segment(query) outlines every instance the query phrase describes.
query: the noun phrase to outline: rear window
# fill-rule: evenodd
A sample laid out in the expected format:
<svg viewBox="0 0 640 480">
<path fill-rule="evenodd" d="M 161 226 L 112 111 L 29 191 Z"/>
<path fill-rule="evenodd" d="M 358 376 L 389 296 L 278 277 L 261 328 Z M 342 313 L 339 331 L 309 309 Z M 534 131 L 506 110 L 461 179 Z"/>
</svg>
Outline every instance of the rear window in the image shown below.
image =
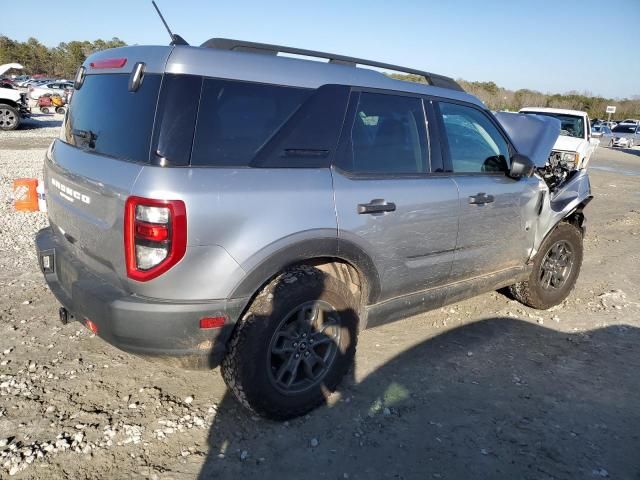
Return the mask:
<svg viewBox="0 0 640 480">
<path fill-rule="evenodd" d="M 201 166 L 247 166 L 261 147 L 273 136 L 296 111 L 310 94 L 311 90 L 300 88 L 213 79 L 204 79 L 190 165 Z"/>
<path fill-rule="evenodd" d="M 137 92 L 128 92 L 128 85 L 130 74 L 116 74 L 88 75 L 80 89 L 74 92 L 66 120 L 62 137 L 66 143 L 104 155 L 134 162 L 149 162 L 149 151 L 161 76 L 154 74 L 146 74 Z"/>
<path fill-rule="evenodd" d="M 634 133 L 636 129 L 636 125 L 618 125 L 612 129 L 612 132 L 617 133 Z"/>
</svg>

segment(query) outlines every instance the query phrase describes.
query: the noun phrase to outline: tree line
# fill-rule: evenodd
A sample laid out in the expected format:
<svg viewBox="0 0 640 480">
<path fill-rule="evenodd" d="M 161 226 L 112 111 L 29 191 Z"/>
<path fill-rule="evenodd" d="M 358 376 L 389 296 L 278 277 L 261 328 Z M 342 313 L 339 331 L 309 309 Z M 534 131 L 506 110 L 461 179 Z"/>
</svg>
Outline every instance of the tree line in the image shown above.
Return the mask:
<svg viewBox="0 0 640 480">
<path fill-rule="evenodd" d="M 110 40 L 80 41 L 63 42 L 54 48 L 47 47 L 34 38 L 30 38 L 25 42 L 19 42 L 4 36 L 0 36 L 0 64 L 19 62 L 24 68 L 23 73 L 29 75 L 42 74 L 52 77 L 69 79 L 74 77 L 78 68 L 90 54 L 97 51 L 127 45 L 123 41 L 115 37 Z"/>
<path fill-rule="evenodd" d="M 640 118 L 640 98 L 616 100 L 595 96 L 589 93 L 569 92 L 565 94 L 547 94 L 529 89 L 511 90 L 500 87 L 495 82 L 473 82 L 458 80 L 461 86 L 468 92 L 478 97 L 492 110 L 507 110 L 516 111 L 525 106 L 562 108 L 587 111 L 591 118 L 606 118 L 605 110 L 607 105 L 615 105 L 617 109 L 615 118 Z M 25 66 L 24 73 L 29 75 L 40 74 L 60 78 L 73 78 L 78 67 L 92 52 L 127 45 L 116 36 L 110 40 L 78 41 L 64 42 L 55 47 L 47 47 L 34 38 L 30 38 L 25 42 L 19 42 L 0 35 L 0 64 L 17 62 Z M 425 83 L 425 78 L 415 75 L 391 74 L 392 77 L 415 82 Z"/>
<path fill-rule="evenodd" d="M 502 110 L 517 111 L 524 107 L 546 107 L 579 110 L 588 112 L 591 119 L 600 118 L 607 118 L 606 107 L 610 105 L 617 107 L 616 113 L 611 119 L 640 118 L 640 98 L 617 100 L 591 95 L 587 92 L 582 93 L 574 91 L 563 94 L 550 94 L 528 89 L 511 90 L 500 87 L 495 82 L 471 82 L 459 79 L 457 81 L 465 91 L 479 98 L 492 110 Z M 425 78 L 417 75 L 391 74 L 393 78 L 421 83 L 426 83 Z"/>
</svg>

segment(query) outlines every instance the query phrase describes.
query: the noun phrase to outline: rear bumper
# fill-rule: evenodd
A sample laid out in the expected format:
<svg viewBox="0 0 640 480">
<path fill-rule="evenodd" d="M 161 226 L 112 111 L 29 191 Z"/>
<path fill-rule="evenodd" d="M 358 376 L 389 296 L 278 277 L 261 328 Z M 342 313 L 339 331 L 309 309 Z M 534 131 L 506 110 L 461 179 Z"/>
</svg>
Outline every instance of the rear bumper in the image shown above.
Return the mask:
<svg viewBox="0 0 640 480">
<path fill-rule="evenodd" d="M 226 352 L 226 345 L 237 319 L 248 302 L 249 298 L 215 300 L 202 302 L 177 303 L 135 296 L 110 283 L 105 282 L 87 270 L 72 254 L 65 240 L 55 235 L 50 227 L 42 230 L 36 235 L 36 244 L 40 265 L 50 289 L 74 319 L 84 323 L 87 319 L 97 326 L 98 336 L 120 349 L 139 355 L 157 358 L 187 368 L 211 368 L 219 365 Z M 224 316 L 228 319 L 222 328 L 204 330 L 199 328 L 199 320 L 204 317 L 213 317 Z M 52 268 L 43 270 L 43 256 L 50 256 Z"/>
</svg>

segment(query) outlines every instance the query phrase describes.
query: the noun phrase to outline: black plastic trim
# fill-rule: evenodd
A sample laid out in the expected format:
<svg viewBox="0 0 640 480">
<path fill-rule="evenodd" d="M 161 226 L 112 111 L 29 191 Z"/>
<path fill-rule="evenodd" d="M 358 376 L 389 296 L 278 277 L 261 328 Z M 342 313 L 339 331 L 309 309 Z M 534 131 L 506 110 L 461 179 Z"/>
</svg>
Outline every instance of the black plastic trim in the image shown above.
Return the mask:
<svg viewBox="0 0 640 480">
<path fill-rule="evenodd" d="M 309 260 L 323 258 L 336 258 L 351 264 L 362 273 L 367 284 L 366 290 L 368 293 L 367 304 L 374 303 L 378 299 L 380 292 L 380 280 L 377 270 L 373 261 L 366 252 L 352 242 L 334 237 L 327 237 L 304 240 L 287 245 L 274 253 L 250 271 L 240 284 L 235 288 L 231 295 L 232 298 L 251 296 L 255 295 L 259 289 L 279 273 L 294 265 L 302 263 Z"/>
</svg>

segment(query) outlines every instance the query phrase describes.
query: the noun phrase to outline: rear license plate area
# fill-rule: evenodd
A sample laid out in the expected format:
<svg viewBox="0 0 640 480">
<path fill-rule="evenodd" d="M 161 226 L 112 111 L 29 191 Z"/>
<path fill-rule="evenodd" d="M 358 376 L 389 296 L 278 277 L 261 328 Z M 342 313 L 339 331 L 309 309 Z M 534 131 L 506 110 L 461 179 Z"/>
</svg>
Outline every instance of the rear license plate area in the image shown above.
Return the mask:
<svg viewBox="0 0 640 480">
<path fill-rule="evenodd" d="M 65 291 L 69 296 L 71 295 L 73 283 L 77 280 L 78 276 L 76 271 L 72 264 L 66 260 L 63 256 L 57 255 L 57 274 L 60 284 Z"/>
</svg>

